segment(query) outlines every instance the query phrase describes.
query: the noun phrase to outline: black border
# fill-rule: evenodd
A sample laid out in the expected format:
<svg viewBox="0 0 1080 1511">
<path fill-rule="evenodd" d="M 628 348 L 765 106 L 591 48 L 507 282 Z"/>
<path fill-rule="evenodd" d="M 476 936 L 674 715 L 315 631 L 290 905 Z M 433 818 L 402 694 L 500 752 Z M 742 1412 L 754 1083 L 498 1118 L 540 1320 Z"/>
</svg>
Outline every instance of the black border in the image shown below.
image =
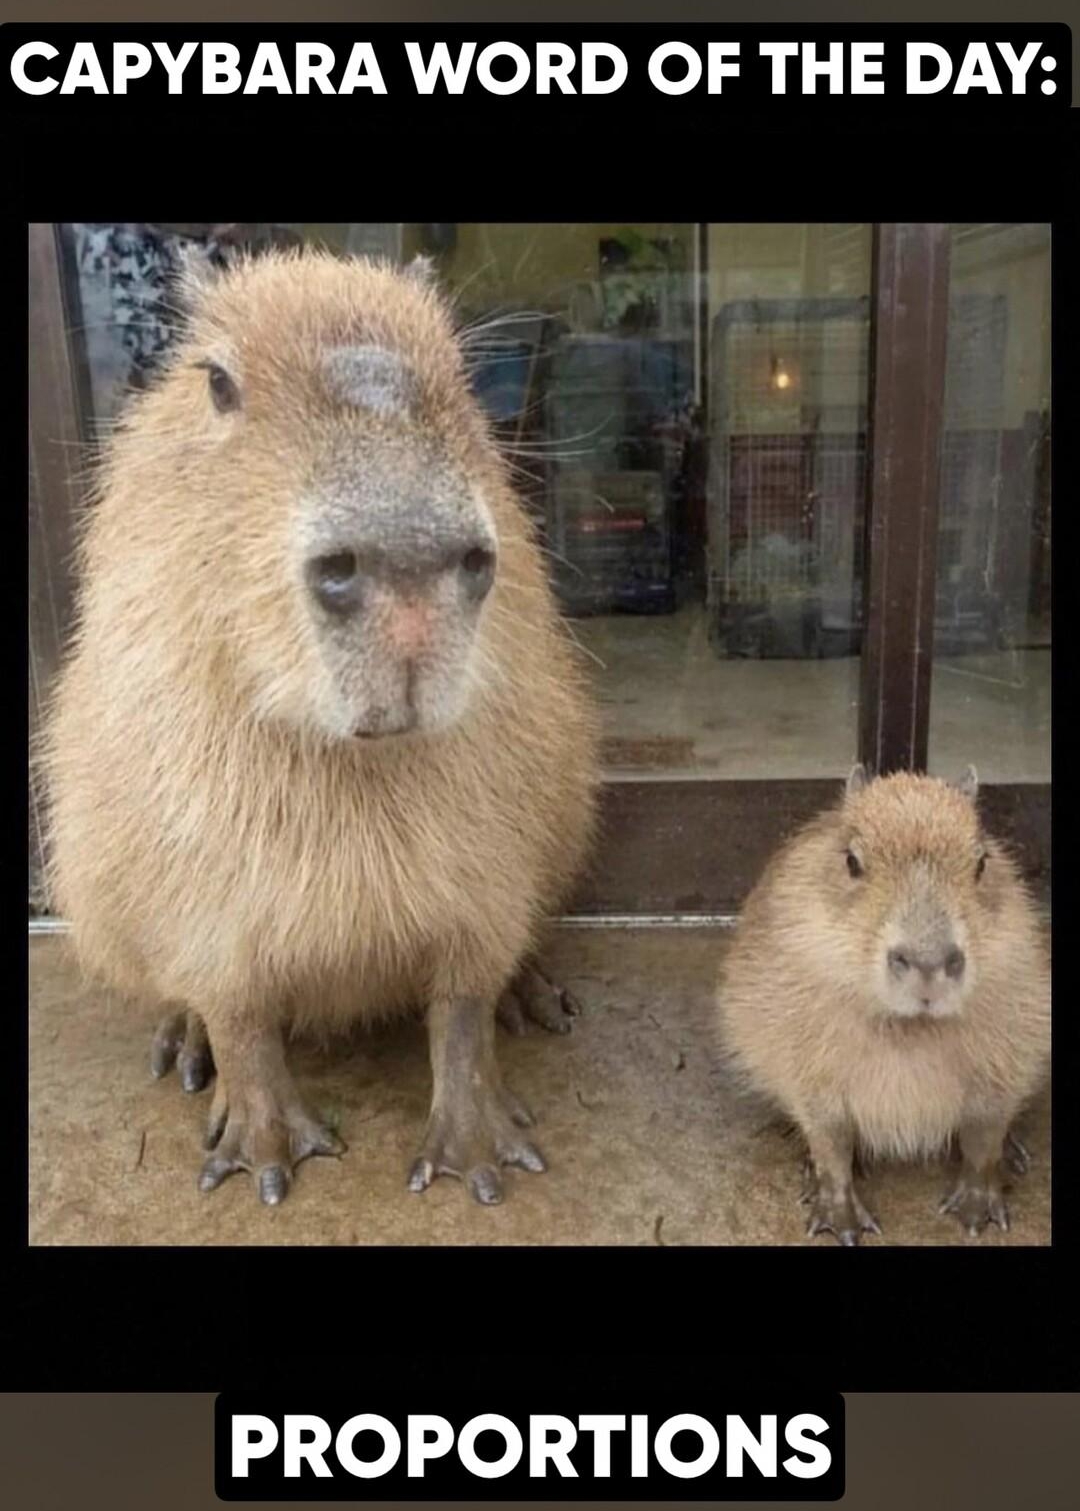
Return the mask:
<svg viewBox="0 0 1080 1511">
<path fill-rule="evenodd" d="M 1070 1163 L 1077 1149 L 1077 1112 L 1070 1077 L 1078 1062 L 1068 954 L 1056 953 L 1054 1239 L 1052 1249 L 865 1249 L 851 1258 L 834 1249 L 336 1249 L 27 1249 L 22 826 L 26 776 L 20 740 L 9 741 L 11 1007 L 16 1016 L 6 1054 L 9 1176 L 5 1213 L 3 1353 L 7 1379 L 29 1389 L 184 1388 L 347 1382 L 357 1365 L 403 1383 L 486 1370 L 485 1378 L 596 1378 L 608 1371 L 678 1369 L 682 1377 L 834 1385 L 847 1389 L 1067 1389 L 1077 1384 L 1076 1211 Z M 543 110 L 505 131 L 473 123 L 438 132 L 401 109 L 371 141 L 361 120 L 308 128 L 301 110 L 264 109 L 252 99 L 250 111 L 211 117 L 162 105 L 150 131 L 126 129 L 121 112 L 88 116 L 78 126 L 8 117 L 19 155 L 12 167 L 5 246 L 15 400 L 5 407 L 10 497 L 22 498 L 24 453 L 25 222 L 85 218 L 208 219 L 410 220 L 420 207 L 438 220 L 523 219 L 570 219 L 879 220 L 1050 220 L 1053 226 L 1054 493 L 1068 504 L 1076 485 L 1075 399 L 1078 112 L 949 112 L 870 122 L 856 105 L 807 122 L 768 112 L 636 111 L 630 152 L 598 117 L 595 131 L 553 126 Z M 1069 508 L 1056 518 L 1055 586 L 1060 590 L 1073 558 Z M 22 617 L 3 639 L 12 660 L 10 687 L 22 681 Z M 1072 877 L 1059 867 L 1056 915 L 1070 919 Z M 1071 784 L 1060 787 L 1055 826 L 1070 833 Z M 1068 643 L 1059 643 L 1054 676 L 1068 677 Z M 19 578 L 4 601 L 21 617 Z M 4 566 L 21 573 L 20 551 L 13 545 Z M 1069 734 L 1057 719 L 1055 754 Z M 503 1345 L 486 1363 L 473 1351 Z M 628 1344 L 656 1354 L 625 1356 Z"/>
</svg>

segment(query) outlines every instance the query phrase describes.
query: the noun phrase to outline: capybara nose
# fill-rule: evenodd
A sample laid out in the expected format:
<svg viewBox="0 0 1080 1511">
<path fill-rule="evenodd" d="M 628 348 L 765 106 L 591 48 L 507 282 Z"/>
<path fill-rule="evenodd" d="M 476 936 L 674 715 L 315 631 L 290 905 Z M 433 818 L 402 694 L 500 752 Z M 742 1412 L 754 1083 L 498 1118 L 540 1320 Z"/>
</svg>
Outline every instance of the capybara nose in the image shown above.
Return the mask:
<svg viewBox="0 0 1080 1511">
<path fill-rule="evenodd" d="M 951 979 L 958 980 L 963 976 L 966 962 L 964 953 L 959 947 L 953 947 L 947 952 L 944 963 L 945 974 Z"/>
<path fill-rule="evenodd" d="M 908 948 L 898 947 L 889 950 L 887 958 L 889 969 L 899 979 L 915 968 L 929 982 L 941 972 L 951 980 L 958 981 L 963 975 L 966 963 L 964 953 L 959 947 L 953 946 L 942 954 L 931 956 L 918 954 Z"/>
<path fill-rule="evenodd" d="M 900 948 L 889 949 L 887 960 L 890 971 L 898 977 L 903 976 L 910 969 L 913 962 L 910 953 Z"/>
<path fill-rule="evenodd" d="M 496 553 L 484 542 L 468 541 L 439 551 L 398 550 L 345 548 L 317 555 L 309 559 L 306 568 L 307 583 L 315 599 L 326 612 L 341 618 L 353 617 L 364 605 L 368 588 L 376 582 L 399 588 L 411 588 L 444 574 L 453 573 L 459 581 L 466 600 L 477 606 L 491 590 L 495 573 Z"/>
</svg>

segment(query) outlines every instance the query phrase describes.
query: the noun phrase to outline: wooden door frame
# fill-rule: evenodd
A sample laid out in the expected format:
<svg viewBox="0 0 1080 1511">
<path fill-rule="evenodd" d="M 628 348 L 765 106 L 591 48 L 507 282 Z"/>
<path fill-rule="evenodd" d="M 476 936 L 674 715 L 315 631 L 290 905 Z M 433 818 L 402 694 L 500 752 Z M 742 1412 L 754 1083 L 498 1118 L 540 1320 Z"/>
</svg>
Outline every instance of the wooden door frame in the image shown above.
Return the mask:
<svg viewBox="0 0 1080 1511">
<path fill-rule="evenodd" d="M 863 632 L 860 663 L 859 758 L 872 772 L 927 768 L 937 573 L 939 472 L 942 447 L 949 298 L 950 227 L 946 224 L 875 224 L 873 228 L 870 346 L 870 376 Z"/>
</svg>

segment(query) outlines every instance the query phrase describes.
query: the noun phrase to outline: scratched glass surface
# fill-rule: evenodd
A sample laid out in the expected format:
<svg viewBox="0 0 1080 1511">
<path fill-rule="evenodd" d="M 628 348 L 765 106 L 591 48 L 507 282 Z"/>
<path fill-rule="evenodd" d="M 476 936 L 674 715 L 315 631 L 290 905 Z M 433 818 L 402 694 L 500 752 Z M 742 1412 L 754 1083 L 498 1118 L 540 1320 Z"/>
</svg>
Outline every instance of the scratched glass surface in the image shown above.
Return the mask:
<svg viewBox="0 0 1080 1511">
<path fill-rule="evenodd" d="M 1050 774 L 1051 555 L 1050 550 L 1050 227 L 1045 224 L 958 224 L 952 228 L 945 417 L 940 460 L 937 596 L 930 720 L 930 768 L 945 775 L 975 761 L 982 782 L 1049 782 Z"/>
<path fill-rule="evenodd" d="M 865 224 L 488 224 L 403 227 L 403 253 L 432 252 L 451 292 L 472 356 L 476 383 L 547 551 L 550 576 L 569 627 L 587 655 L 605 717 L 607 766 L 612 776 L 735 778 L 840 775 L 851 763 L 856 741 L 871 228 Z"/>
<path fill-rule="evenodd" d="M 92 432 L 109 426 L 129 390 L 150 381 L 177 328 L 166 285 L 181 253 L 225 264 L 243 248 L 304 244 L 403 261 L 422 251 L 433 258 L 467 348 L 472 381 L 536 528 L 566 625 L 582 647 L 604 715 L 606 765 L 614 779 L 839 777 L 855 758 L 862 613 L 870 312 L 871 226 L 851 224 L 243 224 L 65 225 L 62 252 L 79 318 L 68 333 Z M 1049 238 L 1047 226 L 954 226 L 931 745 L 933 767 L 980 760 L 988 780 L 1046 780 L 1049 760 Z"/>
</svg>

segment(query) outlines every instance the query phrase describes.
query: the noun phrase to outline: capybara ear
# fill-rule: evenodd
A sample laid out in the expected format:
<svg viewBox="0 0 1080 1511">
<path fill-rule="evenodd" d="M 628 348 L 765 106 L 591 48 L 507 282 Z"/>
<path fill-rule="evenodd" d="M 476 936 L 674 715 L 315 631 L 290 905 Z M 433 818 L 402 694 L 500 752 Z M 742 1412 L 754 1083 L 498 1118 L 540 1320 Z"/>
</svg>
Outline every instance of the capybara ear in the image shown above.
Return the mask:
<svg viewBox="0 0 1080 1511">
<path fill-rule="evenodd" d="M 402 269 L 407 277 L 426 286 L 434 286 L 437 282 L 437 271 L 435 261 L 431 256 L 424 254 L 418 254 Z"/>
<path fill-rule="evenodd" d="M 952 785 L 965 796 L 973 801 L 977 798 L 979 785 L 977 771 L 974 765 L 969 765 L 961 778 Z"/>
<path fill-rule="evenodd" d="M 852 797 L 862 791 L 869 784 L 869 777 L 865 766 L 861 763 L 857 763 L 851 770 L 846 780 L 846 797 Z"/>
</svg>

